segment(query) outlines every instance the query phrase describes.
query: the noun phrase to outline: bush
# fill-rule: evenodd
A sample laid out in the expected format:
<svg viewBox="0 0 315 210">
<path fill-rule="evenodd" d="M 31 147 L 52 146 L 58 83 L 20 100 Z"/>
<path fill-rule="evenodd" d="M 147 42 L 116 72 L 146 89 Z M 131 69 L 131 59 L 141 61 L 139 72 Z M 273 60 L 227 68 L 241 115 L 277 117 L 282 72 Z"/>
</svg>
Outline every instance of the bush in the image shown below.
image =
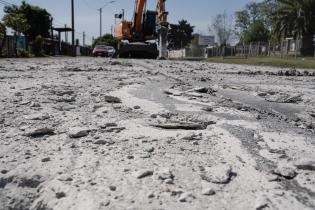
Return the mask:
<svg viewBox="0 0 315 210">
<path fill-rule="evenodd" d="M 4 58 L 8 57 L 8 53 L 7 49 L 2 49 L 0 52 L 0 57 Z"/>
<path fill-rule="evenodd" d="M 44 46 L 44 40 L 42 36 L 40 35 L 39 34 L 31 44 L 32 48 L 32 53 L 37 57 L 43 57 L 44 55 L 43 44 Z"/>
<path fill-rule="evenodd" d="M 22 58 L 29 58 L 30 56 L 30 54 L 27 50 L 23 49 L 17 49 L 17 57 Z"/>
</svg>

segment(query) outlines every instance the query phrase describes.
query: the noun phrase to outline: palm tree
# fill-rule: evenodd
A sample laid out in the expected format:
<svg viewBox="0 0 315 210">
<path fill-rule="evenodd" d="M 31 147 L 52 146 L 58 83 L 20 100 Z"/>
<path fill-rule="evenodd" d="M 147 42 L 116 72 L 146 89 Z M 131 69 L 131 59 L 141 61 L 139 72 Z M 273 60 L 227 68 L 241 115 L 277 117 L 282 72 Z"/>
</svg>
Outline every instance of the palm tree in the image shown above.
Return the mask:
<svg viewBox="0 0 315 210">
<path fill-rule="evenodd" d="M 276 34 L 277 34 L 278 38 L 283 38 L 291 36 L 295 38 L 302 38 L 302 46 L 301 51 L 303 55 L 312 55 L 314 52 L 314 48 L 313 39 L 315 32 L 315 0 L 278 0 L 278 6 L 275 17 L 275 25 L 274 29 Z"/>
</svg>

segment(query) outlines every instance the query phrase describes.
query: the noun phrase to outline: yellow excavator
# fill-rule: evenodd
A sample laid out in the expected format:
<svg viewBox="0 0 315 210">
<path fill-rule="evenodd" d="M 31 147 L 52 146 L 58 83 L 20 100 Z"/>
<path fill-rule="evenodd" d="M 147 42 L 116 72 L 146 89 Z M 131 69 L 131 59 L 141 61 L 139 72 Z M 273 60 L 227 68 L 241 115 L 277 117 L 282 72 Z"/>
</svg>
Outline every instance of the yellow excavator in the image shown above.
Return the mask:
<svg viewBox="0 0 315 210">
<path fill-rule="evenodd" d="M 168 12 L 165 11 L 165 0 L 157 0 L 157 11 L 146 10 L 147 0 L 135 0 L 135 9 L 134 16 L 132 21 L 126 21 L 122 19 L 121 23 L 115 26 L 115 38 L 119 41 L 117 53 L 119 57 L 126 58 L 166 58 L 167 54 L 166 42 L 166 38 L 169 24 L 168 25 L 167 18 Z M 154 41 L 158 40 L 158 45 Z"/>
</svg>

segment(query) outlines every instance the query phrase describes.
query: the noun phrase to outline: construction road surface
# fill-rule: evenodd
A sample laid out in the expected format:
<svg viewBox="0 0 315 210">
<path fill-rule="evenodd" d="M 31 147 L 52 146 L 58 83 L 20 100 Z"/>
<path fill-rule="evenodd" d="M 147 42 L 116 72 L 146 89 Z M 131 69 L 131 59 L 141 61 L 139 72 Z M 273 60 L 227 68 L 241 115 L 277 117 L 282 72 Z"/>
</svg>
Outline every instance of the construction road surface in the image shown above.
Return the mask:
<svg viewBox="0 0 315 210">
<path fill-rule="evenodd" d="M 41 59 L 0 59 L 0 210 L 53 210 L 150 209 L 180 210 L 205 209 L 261 210 L 268 209 L 315 209 L 315 70 L 285 69 L 236 65 L 218 64 L 203 62 L 140 60 L 92 58 L 45 58 Z"/>
</svg>

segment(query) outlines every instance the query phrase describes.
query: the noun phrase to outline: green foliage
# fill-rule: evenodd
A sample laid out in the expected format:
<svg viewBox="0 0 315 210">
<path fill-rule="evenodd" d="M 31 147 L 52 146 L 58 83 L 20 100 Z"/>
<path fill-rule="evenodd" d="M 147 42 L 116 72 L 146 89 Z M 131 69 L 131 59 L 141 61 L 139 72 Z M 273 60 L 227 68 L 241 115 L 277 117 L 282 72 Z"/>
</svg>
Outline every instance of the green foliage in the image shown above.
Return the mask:
<svg viewBox="0 0 315 210">
<path fill-rule="evenodd" d="M 293 1 L 283 0 L 279 0 L 280 3 L 278 11 L 277 10 L 278 15 L 276 19 L 275 30 L 279 36 L 292 36 L 296 37 L 300 36 L 304 34 L 315 34 L 315 24 L 314 26 L 315 18 L 315 0 L 303 0 Z"/>
<path fill-rule="evenodd" d="M 315 72 L 315 59 L 311 58 L 304 58 L 296 59 L 293 55 L 293 57 L 280 58 L 282 57 L 271 57 L 267 56 L 259 57 L 249 57 L 245 59 L 244 57 L 238 57 L 232 56 L 234 57 L 226 57 L 223 59 L 220 57 L 213 57 L 206 59 L 210 62 L 218 63 L 239 64 L 247 65 L 264 66 L 268 66 L 284 68 L 304 68 L 312 70 L 314 74 Z"/>
<path fill-rule="evenodd" d="M 6 35 L 6 28 L 4 24 L 0 22 L 0 44 L 1 42 L 5 37 Z"/>
<path fill-rule="evenodd" d="M 277 17 L 275 20 L 275 24 L 274 31 L 278 38 L 291 37 L 298 38 L 303 37 L 303 46 L 302 53 L 305 55 L 313 55 L 314 47 L 312 43 L 313 36 L 315 33 L 315 0 L 298 0 L 294 1 L 290 0 L 279 0 L 279 6 L 277 12 Z"/>
<path fill-rule="evenodd" d="M 43 44 L 44 46 L 44 40 L 42 36 L 40 35 L 39 34 L 31 44 L 32 52 L 36 57 L 43 57 L 44 55 Z"/>
<path fill-rule="evenodd" d="M 220 45 L 222 46 L 226 46 L 230 40 L 234 32 L 231 23 L 232 21 L 230 17 L 229 18 L 225 12 L 222 14 L 218 14 L 214 19 L 209 30 L 211 32 L 215 34 L 217 38 Z"/>
<path fill-rule="evenodd" d="M 245 35 L 246 33 L 248 37 L 247 29 L 248 31 L 251 26 L 251 30 L 259 26 L 259 27 L 263 28 L 269 31 L 272 31 L 272 29 L 276 15 L 276 11 L 278 3 L 278 0 L 265 0 L 263 1 L 258 3 L 256 2 L 248 3 L 243 10 L 235 12 L 235 30 L 236 34 L 242 43 L 242 41 L 245 40 Z M 261 36 L 262 38 L 266 37 L 265 36 L 257 35 L 257 37 Z M 273 34 L 269 34 L 271 39 Z M 263 23 L 264 27 L 261 27 Z M 265 30 L 263 31 L 265 34 Z M 263 41 L 265 40 L 261 40 L 259 41 Z"/>
<path fill-rule="evenodd" d="M 197 48 L 199 45 L 199 35 L 197 34 L 193 34 L 193 38 L 190 44 L 190 47 L 193 48 Z"/>
<path fill-rule="evenodd" d="M 96 39 L 94 41 L 92 45 L 93 49 L 95 46 L 96 45 L 104 45 L 111 46 L 116 48 L 117 47 L 118 41 L 110 34 L 106 34 L 104 36 L 100 37 L 99 37 Z"/>
<path fill-rule="evenodd" d="M 185 47 L 189 44 L 190 44 L 193 38 L 193 36 L 194 26 L 191 26 L 189 22 L 183 19 L 178 22 L 178 24 L 170 24 L 170 29 L 168 33 L 167 39 L 169 44 L 168 43 L 168 48 L 171 49 L 180 49 Z"/>
<path fill-rule="evenodd" d="M 245 32 L 241 41 L 246 44 L 248 44 L 254 42 L 254 43 L 261 42 L 268 42 L 269 38 L 270 31 L 269 33 L 269 31 L 265 26 L 262 20 L 257 20 L 255 21 L 249 25 L 248 29 Z"/>
<path fill-rule="evenodd" d="M 235 21 L 236 35 L 240 38 L 242 38 L 244 35 L 250 24 L 250 15 L 248 11 L 248 10 L 245 9 L 240 11 L 235 12 Z"/>
<path fill-rule="evenodd" d="M 7 49 L 2 49 L 0 52 L 0 57 L 4 58 L 8 57 L 8 53 Z"/>
<path fill-rule="evenodd" d="M 30 25 L 28 24 L 26 19 L 24 15 L 20 13 L 12 13 L 4 16 L 3 20 L 6 26 L 10 27 L 11 28 L 19 34 L 24 33 L 30 28 Z"/>
<path fill-rule="evenodd" d="M 17 49 L 17 57 L 22 58 L 29 58 L 30 56 L 30 54 L 27 50 L 23 49 Z"/>
<path fill-rule="evenodd" d="M 6 28 L 4 24 L 0 22 L 0 55 L 1 57 L 3 53 L 2 52 L 2 51 L 4 44 L 6 36 Z"/>
<path fill-rule="evenodd" d="M 51 16 L 46 10 L 36 6 L 31 5 L 23 1 L 21 5 L 19 6 L 6 6 L 4 9 L 5 14 L 4 19 L 14 19 L 19 18 L 24 22 L 20 22 L 20 24 L 18 27 L 16 21 L 13 21 L 15 24 L 6 25 L 12 28 L 18 32 L 23 33 L 28 36 L 30 40 L 35 40 L 36 36 L 40 35 L 44 37 L 49 37 L 50 22 Z M 20 29 L 21 24 L 22 27 L 24 24 L 24 28 Z"/>
</svg>

